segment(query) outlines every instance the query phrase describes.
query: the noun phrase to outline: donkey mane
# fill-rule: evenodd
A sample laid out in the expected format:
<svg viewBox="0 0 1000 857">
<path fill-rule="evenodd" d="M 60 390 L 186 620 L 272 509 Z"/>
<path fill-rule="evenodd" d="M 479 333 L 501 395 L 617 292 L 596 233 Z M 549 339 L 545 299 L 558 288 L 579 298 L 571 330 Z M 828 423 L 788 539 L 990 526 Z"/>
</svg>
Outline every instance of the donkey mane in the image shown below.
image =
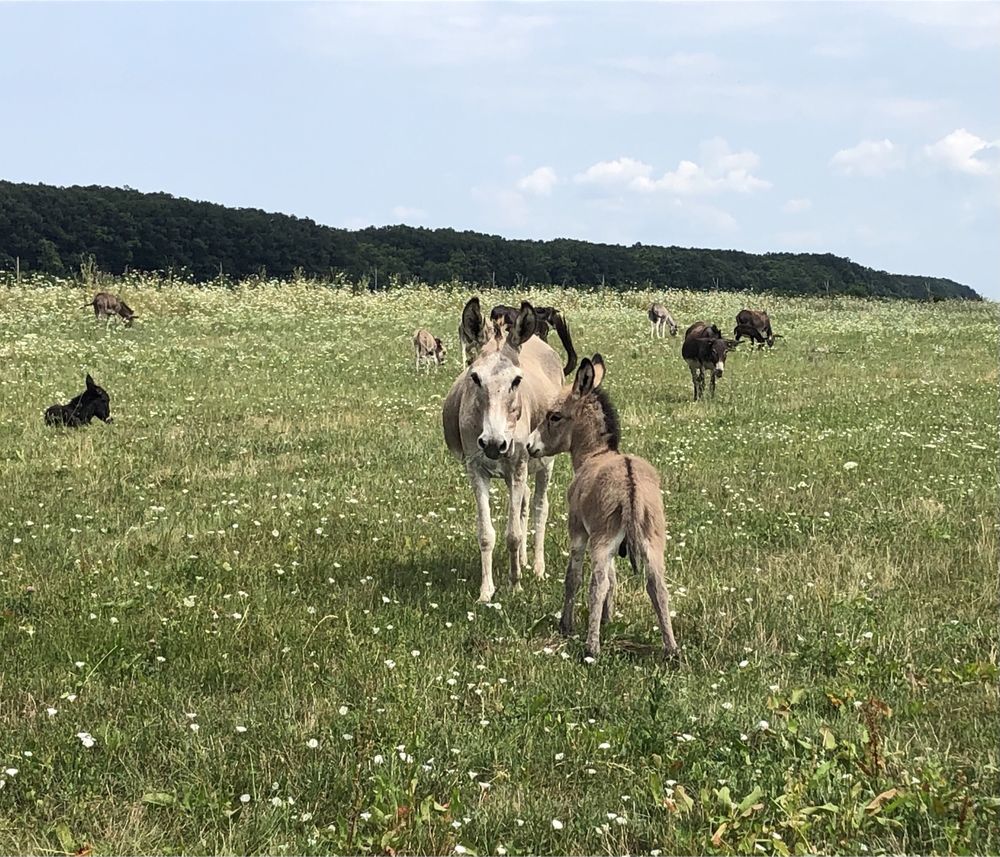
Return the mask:
<svg viewBox="0 0 1000 857">
<path fill-rule="evenodd" d="M 591 391 L 603 414 L 605 425 L 604 434 L 607 439 L 608 447 L 613 451 L 618 452 L 621 433 L 618 413 L 605 390 L 600 386 Z"/>
</svg>

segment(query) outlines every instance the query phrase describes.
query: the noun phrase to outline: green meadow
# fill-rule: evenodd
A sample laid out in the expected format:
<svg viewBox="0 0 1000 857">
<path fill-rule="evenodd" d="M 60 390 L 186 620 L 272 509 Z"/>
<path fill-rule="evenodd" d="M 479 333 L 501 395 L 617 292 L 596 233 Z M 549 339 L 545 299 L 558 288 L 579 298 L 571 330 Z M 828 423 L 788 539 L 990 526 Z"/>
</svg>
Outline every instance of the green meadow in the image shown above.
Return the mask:
<svg viewBox="0 0 1000 857">
<path fill-rule="evenodd" d="M 617 608 L 597 663 L 584 663 L 581 639 L 559 636 L 569 459 L 555 464 L 545 581 L 526 573 L 523 593 L 506 587 L 503 537 L 497 538 L 495 603 L 478 605 L 479 565 L 473 494 L 442 439 L 440 405 L 461 365 L 456 330 L 468 291 L 413 289 L 362 295 L 303 282 L 203 288 L 132 278 L 120 290 L 139 317 L 134 327 L 95 322 L 87 293 L 66 283 L 0 292 L 0 853 L 56 854 L 615 854 L 996 853 L 1000 848 L 997 523 L 997 304 L 915 303 L 671 291 L 660 293 L 530 292 L 530 300 L 564 310 L 580 356 L 601 352 L 609 366 L 605 384 L 622 417 L 622 449 L 648 458 L 661 472 L 668 526 L 667 578 L 682 661 L 677 669 L 661 663 L 655 617 L 642 584 L 620 560 Z M 731 353 L 715 399 L 695 403 L 678 338 L 651 339 L 645 310 L 662 298 L 682 328 L 701 318 L 728 330 L 744 304 L 767 309 L 781 338 L 774 348 Z M 113 422 L 72 430 L 45 427 L 42 411 L 81 392 L 87 371 L 110 393 Z M 426 326 L 450 347 L 445 367 L 415 372 L 410 338 Z M 495 482 L 494 522 L 502 535 L 507 492 Z M 514 295 L 482 293 L 486 308 Z"/>
</svg>

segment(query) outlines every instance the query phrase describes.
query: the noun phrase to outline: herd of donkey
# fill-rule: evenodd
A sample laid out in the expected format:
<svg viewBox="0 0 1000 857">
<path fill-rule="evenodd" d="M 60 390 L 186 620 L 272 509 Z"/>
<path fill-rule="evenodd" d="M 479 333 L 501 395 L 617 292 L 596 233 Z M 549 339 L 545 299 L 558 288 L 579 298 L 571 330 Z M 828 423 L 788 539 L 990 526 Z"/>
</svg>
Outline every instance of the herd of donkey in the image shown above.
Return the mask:
<svg viewBox="0 0 1000 857">
<path fill-rule="evenodd" d="M 464 366 L 443 402 L 442 421 L 447 448 L 464 465 L 475 497 L 481 562 L 480 602 L 489 602 L 494 595 L 493 554 L 496 538 L 490 507 L 489 480 L 502 477 L 507 486 L 510 499 L 506 533 L 510 585 L 516 592 L 527 557 L 528 506 L 532 512 L 535 577 L 545 575 L 544 541 L 548 514 L 548 489 L 556 454 L 570 453 L 574 475 L 567 493 L 570 556 L 566 573 L 560 631 L 567 636 L 573 635 L 575 597 L 582 582 L 584 557 L 589 545 L 592 565 L 585 657 L 598 657 L 601 627 L 613 617 L 616 584 L 615 557 L 628 557 L 634 571 L 642 571 L 662 636 L 664 657 L 675 658 L 679 653 L 671 623 L 668 594 L 664 580 L 665 518 L 658 471 L 642 457 L 621 453 L 618 415 L 602 385 L 607 366 L 599 353 L 578 362 L 564 315 L 555 307 L 533 307 L 527 300 L 518 307 L 497 305 L 485 319 L 477 296 L 464 306 L 458 331 Z M 744 336 L 759 346 L 773 346 L 775 338 L 767 312 L 745 309 L 737 314 L 733 340 L 725 337 L 715 324 L 696 321 L 685 332 L 681 355 L 690 368 L 696 401 L 703 396 L 706 372 L 710 375 L 712 396 L 728 355 Z M 46 424 L 73 427 L 89 424 L 94 417 L 111 423 L 109 395 L 86 374 L 86 390 L 65 405 L 54 404 L 45 411 Z M 412 336 L 417 366 L 444 363 L 446 349 L 441 339 L 420 328 Z M 119 297 L 101 291 L 90 303 L 98 320 L 119 316 L 130 326 L 137 315 Z M 648 311 L 651 336 L 677 335 L 677 325 L 664 305 L 655 302 Z M 567 354 L 566 365 L 546 340 L 554 328 Z M 572 384 L 563 389 L 563 378 L 577 369 Z M 534 489 L 529 502 L 528 475 L 535 475 Z"/>
</svg>

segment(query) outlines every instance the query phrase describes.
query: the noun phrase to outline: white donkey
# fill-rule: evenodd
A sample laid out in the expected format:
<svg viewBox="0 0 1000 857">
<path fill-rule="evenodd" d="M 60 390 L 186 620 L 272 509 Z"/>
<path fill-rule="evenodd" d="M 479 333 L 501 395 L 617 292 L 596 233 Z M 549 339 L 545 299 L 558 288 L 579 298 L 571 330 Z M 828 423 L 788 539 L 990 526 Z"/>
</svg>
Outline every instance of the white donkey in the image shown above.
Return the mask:
<svg viewBox="0 0 1000 857">
<path fill-rule="evenodd" d="M 669 599 L 664 579 L 665 519 L 658 472 L 645 458 L 619 452 L 620 429 L 616 410 L 600 386 L 606 367 L 599 353 L 591 359 L 585 358 L 580 364 L 573 385 L 553 402 L 545 418 L 529 438 L 528 449 L 531 456 L 550 456 L 569 451 L 575 475 L 568 491 L 570 558 L 566 574 L 564 604 L 560 626 L 563 635 L 573 634 L 575 597 L 582 580 L 584 555 L 589 543 L 592 561 L 586 653 L 596 657 L 600 649 L 600 627 L 612 618 L 616 584 L 615 557 L 624 545 L 634 567 L 645 570 L 647 592 L 656 613 L 666 657 L 678 654 L 669 611 Z"/>
<path fill-rule="evenodd" d="M 464 464 L 476 499 L 482 574 L 479 601 L 488 602 L 495 592 L 492 567 L 496 533 L 490 516 L 489 485 L 491 478 L 503 478 L 508 485 L 510 504 L 506 534 L 512 588 L 518 590 L 522 565 L 527 565 L 528 470 L 536 474 L 532 503 L 534 523 L 534 576 L 541 578 L 545 570 L 544 542 L 548 511 L 547 491 L 553 467 L 553 458 L 529 459 L 525 442 L 543 418 L 546 406 L 559 391 L 562 380 L 562 360 L 544 341 L 533 335 L 537 321 L 531 304 L 523 302 L 515 324 L 505 333 L 486 324 L 477 298 L 472 298 L 463 309 L 460 337 L 471 345 L 476 355 L 471 365 L 458 376 L 444 402 L 442 416 L 445 439 L 449 450 Z"/>
</svg>

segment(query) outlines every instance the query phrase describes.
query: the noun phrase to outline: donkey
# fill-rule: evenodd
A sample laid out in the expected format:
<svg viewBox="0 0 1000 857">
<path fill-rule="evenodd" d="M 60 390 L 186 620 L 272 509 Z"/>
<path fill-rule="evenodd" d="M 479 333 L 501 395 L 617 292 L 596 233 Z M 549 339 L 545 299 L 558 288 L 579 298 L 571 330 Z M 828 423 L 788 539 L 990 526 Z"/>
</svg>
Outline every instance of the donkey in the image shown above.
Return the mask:
<svg viewBox="0 0 1000 857">
<path fill-rule="evenodd" d="M 513 326 L 505 333 L 495 328 L 489 338 L 478 298 L 471 298 L 464 307 L 460 331 L 463 340 L 477 345 L 479 351 L 473 362 L 457 377 L 443 404 L 442 421 L 445 440 L 449 451 L 464 464 L 475 497 L 482 573 L 479 600 L 488 603 L 495 591 L 493 576 L 493 551 L 496 539 L 490 511 L 489 486 L 491 478 L 502 478 L 507 483 L 510 499 L 506 536 L 510 564 L 509 581 L 516 592 L 520 587 L 521 567 L 527 564 L 528 476 L 536 475 L 532 502 L 534 530 L 534 574 L 542 579 L 545 568 L 544 542 L 548 511 L 547 491 L 554 463 L 550 456 L 529 460 L 525 443 L 543 417 L 546 404 L 558 393 L 562 380 L 561 361 L 555 351 L 534 334 L 537 322 L 533 306 L 523 302 Z"/>
<path fill-rule="evenodd" d="M 705 370 L 710 371 L 711 385 L 711 394 L 714 399 L 717 378 L 722 377 L 728 352 L 736 348 L 739 341 L 725 339 L 716 325 L 703 322 L 696 322 L 687 329 L 682 347 L 682 356 L 688 365 L 691 373 L 694 390 L 694 401 L 702 398 L 704 391 L 704 378 Z"/>
<path fill-rule="evenodd" d="M 566 574 L 564 600 L 560 629 L 567 637 L 573 633 L 575 598 L 582 581 L 583 559 L 589 543 L 592 563 L 586 653 L 595 658 L 600 652 L 600 627 L 612 619 L 616 584 L 615 557 L 625 545 L 629 556 L 646 574 L 646 588 L 656 614 L 666 657 L 678 653 L 670 618 L 668 593 L 664 581 L 665 518 L 657 469 L 644 459 L 619 452 L 620 431 L 617 413 L 604 390 L 599 389 L 606 370 L 601 354 L 582 360 L 573 384 L 556 400 L 528 441 L 529 455 L 541 457 L 570 452 L 575 475 L 567 491 L 570 557 Z"/>
<path fill-rule="evenodd" d="M 422 363 L 426 364 L 429 370 L 431 361 L 440 366 L 445 362 L 446 349 L 441 339 L 433 336 L 427 329 L 420 328 L 415 331 L 412 340 L 415 352 L 416 366 L 418 371 Z"/>
<path fill-rule="evenodd" d="M 673 318 L 665 306 L 659 303 L 653 303 L 648 311 L 647 316 L 651 324 L 651 339 L 654 335 L 663 338 L 665 334 L 665 329 L 669 328 L 671 336 L 676 336 L 677 332 L 677 325 Z"/>
<path fill-rule="evenodd" d="M 742 336 L 747 336 L 761 348 L 766 343 L 771 348 L 774 344 L 775 339 L 782 338 L 780 334 L 773 334 L 770 320 L 766 311 L 759 311 L 748 309 L 743 309 L 736 315 L 736 326 L 734 330 L 734 339 L 739 342 Z"/>
<path fill-rule="evenodd" d="M 92 301 L 84 305 L 83 308 L 93 306 L 95 314 L 95 319 L 109 318 L 114 315 L 118 315 L 125 320 L 126 326 L 131 326 L 136 315 L 130 307 L 119 297 L 106 292 L 99 292 L 94 297 Z"/>
<path fill-rule="evenodd" d="M 88 373 L 85 380 L 86 390 L 65 405 L 54 404 L 45 411 L 44 417 L 46 425 L 76 427 L 89 424 L 95 416 L 107 424 L 112 423 L 109 397 L 106 391 L 94 382 Z"/>
<path fill-rule="evenodd" d="M 567 361 L 563 369 L 563 374 L 568 377 L 577 365 L 577 355 L 573 346 L 570 332 L 564 316 L 556 307 L 534 307 L 536 322 L 535 335 L 547 343 L 551 329 L 555 329 L 567 355 Z M 517 308 L 501 304 L 494 307 L 490 313 L 490 320 L 494 325 L 509 328 L 513 325 L 520 310 Z"/>
</svg>

